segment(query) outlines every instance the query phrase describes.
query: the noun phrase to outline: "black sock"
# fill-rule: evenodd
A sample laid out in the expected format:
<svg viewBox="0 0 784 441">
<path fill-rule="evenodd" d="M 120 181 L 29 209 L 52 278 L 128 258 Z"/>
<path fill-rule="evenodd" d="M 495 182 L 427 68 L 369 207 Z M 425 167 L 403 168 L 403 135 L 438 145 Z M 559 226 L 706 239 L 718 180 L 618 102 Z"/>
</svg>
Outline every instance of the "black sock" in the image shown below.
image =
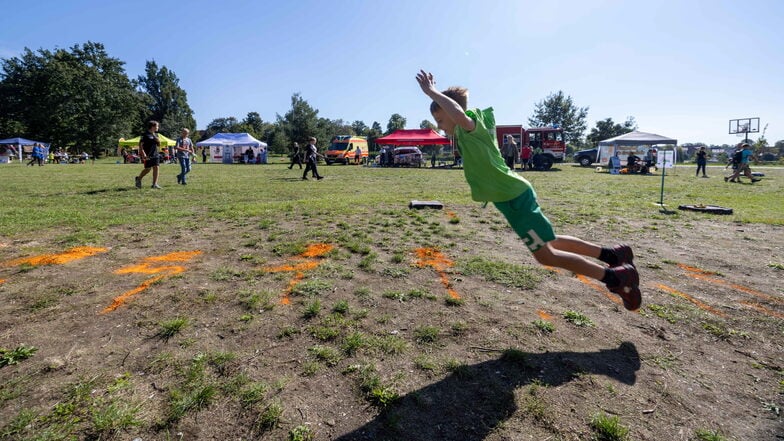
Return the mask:
<svg viewBox="0 0 784 441">
<path fill-rule="evenodd" d="M 610 286 L 617 286 L 620 282 L 614 271 L 610 268 L 606 268 L 605 271 L 604 276 L 601 280 L 601 282 L 605 283 L 605 285 Z"/>
<path fill-rule="evenodd" d="M 617 266 L 618 262 L 618 258 L 611 248 L 606 247 L 602 247 L 598 258 L 612 267 Z"/>
</svg>

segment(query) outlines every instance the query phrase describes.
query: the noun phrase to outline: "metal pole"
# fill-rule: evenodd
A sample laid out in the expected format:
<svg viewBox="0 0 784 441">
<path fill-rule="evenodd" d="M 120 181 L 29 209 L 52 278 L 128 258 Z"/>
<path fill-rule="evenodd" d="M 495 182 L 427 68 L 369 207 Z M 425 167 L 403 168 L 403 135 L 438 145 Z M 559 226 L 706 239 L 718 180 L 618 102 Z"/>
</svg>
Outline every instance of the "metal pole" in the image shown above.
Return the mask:
<svg viewBox="0 0 784 441">
<path fill-rule="evenodd" d="M 666 155 L 665 153 L 662 163 L 662 174 L 661 185 L 660 200 L 659 205 L 663 206 L 664 185 L 664 181 L 666 172 Z M 661 152 L 664 153 L 666 152 Z"/>
</svg>

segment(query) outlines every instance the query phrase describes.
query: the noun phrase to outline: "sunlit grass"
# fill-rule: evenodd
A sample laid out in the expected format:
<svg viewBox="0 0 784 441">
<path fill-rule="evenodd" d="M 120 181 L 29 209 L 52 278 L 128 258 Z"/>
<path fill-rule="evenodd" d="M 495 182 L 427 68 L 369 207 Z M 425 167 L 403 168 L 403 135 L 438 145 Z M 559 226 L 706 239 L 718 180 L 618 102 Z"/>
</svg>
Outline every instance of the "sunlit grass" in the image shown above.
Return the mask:
<svg viewBox="0 0 784 441">
<path fill-rule="evenodd" d="M 401 210 L 413 199 L 434 199 L 451 206 L 474 206 L 462 170 L 386 169 L 363 167 L 322 167 L 327 179 L 318 182 L 302 181 L 281 162 L 268 165 L 246 167 L 196 163 L 187 187 L 176 185 L 177 165 L 162 165 L 160 180 L 163 190 L 154 192 L 146 186 L 140 190 L 133 187 L 133 178 L 139 171 L 139 165 L 115 164 L 116 158 L 104 158 L 91 165 L 53 165 L 31 168 L 16 163 L 2 165 L 4 185 L 0 189 L 0 204 L 4 207 L 0 230 L 12 237 L 25 235 L 18 225 L 70 241 L 101 243 L 110 228 L 136 229 L 140 226 L 155 225 L 162 230 L 173 226 L 197 229 L 206 223 L 257 217 L 274 225 L 281 214 L 298 215 L 305 212 L 317 212 L 323 215 L 348 215 L 372 213 L 383 209 Z M 543 210 L 556 224 L 588 223 L 621 217 L 632 220 L 679 220 L 704 218 L 705 214 L 677 211 L 679 204 L 710 204 L 734 208 L 734 215 L 710 217 L 717 222 L 754 222 L 784 225 L 784 168 L 764 169 L 766 177 L 758 184 L 729 186 L 718 174 L 720 169 L 712 168 L 715 178 L 695 181 L 691 172 L 684 167 L 668 171 L 664 185 L 664 203 L 676 213 L 663 216 L 654 204 L 660 200 L 661 176 L 624 176 L 612 175 L 566 164 L 556 166 L 555 171 L 524 174 L 536 188 Z M 348 182 L 356 191 L 342 191 Z M 265 189 L 248 193 L 247 188 Z M 45 185 L 28 185 L 40 181 Z M 31 205 L 20 201 L 36 201 Z M 493 212 L 489 206 L 484 213 Z"/>
</svg>

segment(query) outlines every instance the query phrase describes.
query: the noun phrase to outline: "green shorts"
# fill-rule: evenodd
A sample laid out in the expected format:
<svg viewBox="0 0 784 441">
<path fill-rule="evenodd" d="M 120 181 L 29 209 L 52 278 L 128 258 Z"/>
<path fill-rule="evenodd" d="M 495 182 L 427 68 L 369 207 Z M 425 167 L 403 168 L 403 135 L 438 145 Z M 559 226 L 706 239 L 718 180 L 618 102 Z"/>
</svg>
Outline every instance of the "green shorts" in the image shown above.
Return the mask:
<svg viewBox="0 0 784 441">
<path fill-rule="evenodd" d="M 506 218 L 513 229 L 524 242 L 531 252 L 536 252 L 548 242 L 555 240 L 555 234 L 551 223 L 541 211 L 536 199 L 536 194 L 534 190 L 530 189 L 514 199 L 503 202 L 493 202 L 498 209 Z"/>
</svg>

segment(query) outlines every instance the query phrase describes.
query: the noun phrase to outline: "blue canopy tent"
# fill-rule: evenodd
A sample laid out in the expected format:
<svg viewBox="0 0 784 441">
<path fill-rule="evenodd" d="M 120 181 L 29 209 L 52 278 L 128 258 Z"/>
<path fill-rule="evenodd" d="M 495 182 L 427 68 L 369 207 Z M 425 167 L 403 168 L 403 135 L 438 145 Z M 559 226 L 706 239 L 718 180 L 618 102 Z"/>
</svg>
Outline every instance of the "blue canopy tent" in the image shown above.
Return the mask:
<svg viewBox="0 0 784 441">
<path fill-rule="evenodd" d="M 210 138 L 197 142 L 195 146 L 202 147 L 210 147 L 210 159 L 215 162 L 231 163 L 235 162 L 235 158 L 242 158 L 245 151 L 249 146 L 253 151 L 255 156 L 262 154 L 266 159 L 266 150 L 267 144 L 255 138 L 247 133 L 219 133 Z"/>
<path fill-rule="evenodd" d="M 48 151 L 50 143 L 43 142 L 26 139 L 24 138 L 17 137 L 15 138 L 11 138 L 0 140 L 0 145 L 11 145 L 15 151 L 18 156 L 20 163 L 22 160 L 23 147 L 27 146 L 32 146 L 36 144 L 40 144 L 44 146 L 46 150 L 45 154 L 48 154 Z"/>
</svg>

